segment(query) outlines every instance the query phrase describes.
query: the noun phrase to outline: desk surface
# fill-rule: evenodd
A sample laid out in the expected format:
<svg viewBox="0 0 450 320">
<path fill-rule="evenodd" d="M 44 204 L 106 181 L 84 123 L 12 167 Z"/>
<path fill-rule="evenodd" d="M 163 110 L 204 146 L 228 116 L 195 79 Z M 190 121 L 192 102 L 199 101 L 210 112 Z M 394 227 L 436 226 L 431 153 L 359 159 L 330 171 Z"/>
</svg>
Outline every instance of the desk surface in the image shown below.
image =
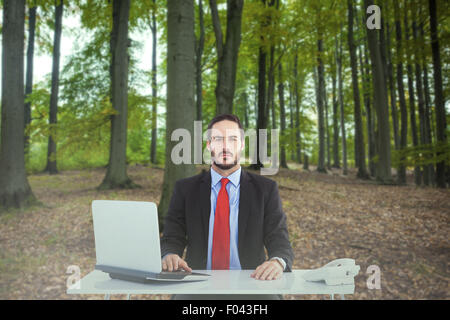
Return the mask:
<svg viewBox="0 0 450 320">
<path fill-rule="evenodd" d="M 259 280 L 249 277 L 254 270 L 195 270 L 195 272 L 199 272 L 211 274 L 211 278 L 205 281 L 191 282 L 157 282 L 145 284 L 137 283 L 115 279 L 111 279 L 108 274 L 98 270 L 94 270 L 79 281 L 74 284 L 67 290 L 67 294 L 354 294 L 354 284 L 333 286 L 327 285 L 323 282 L 313 282 L 305 281 L 301 275 L 308 270 L 293 270 L 293 272 L 285 272 L 280 279 L 267 281 Z"/>
</svg>

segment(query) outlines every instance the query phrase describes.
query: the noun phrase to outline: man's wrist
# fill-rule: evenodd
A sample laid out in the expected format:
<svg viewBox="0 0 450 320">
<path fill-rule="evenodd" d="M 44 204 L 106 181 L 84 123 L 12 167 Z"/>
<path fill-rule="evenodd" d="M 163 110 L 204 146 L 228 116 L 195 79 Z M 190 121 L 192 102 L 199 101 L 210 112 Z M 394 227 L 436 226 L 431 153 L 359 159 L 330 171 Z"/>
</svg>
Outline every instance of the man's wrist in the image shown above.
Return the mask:
<svg viewBox="0 0 450 320">
<path fill-rule="evenodd" d="M 282 258 L 278 257 L 274 257 L 269 260 L 274 260 L 278 262 L 282 268 L 283 272 L 286 268 L 286 263 Z"/>
</svg>

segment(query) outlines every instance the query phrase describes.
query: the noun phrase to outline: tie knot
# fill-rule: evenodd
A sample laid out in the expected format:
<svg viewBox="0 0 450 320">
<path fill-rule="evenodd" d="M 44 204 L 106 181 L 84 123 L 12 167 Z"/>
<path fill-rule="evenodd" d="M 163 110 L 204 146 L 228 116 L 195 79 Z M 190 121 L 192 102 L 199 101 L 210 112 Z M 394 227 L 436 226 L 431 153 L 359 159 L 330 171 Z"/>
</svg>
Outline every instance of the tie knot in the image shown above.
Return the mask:
<svg viewBox="0 0 450 320">
<path fill-rule="evenodd" d="M 225 178 L 223 178 L 221 179 L 222 187 L 226 186 L 229 181 L 229 179 Z"/>
</svg>

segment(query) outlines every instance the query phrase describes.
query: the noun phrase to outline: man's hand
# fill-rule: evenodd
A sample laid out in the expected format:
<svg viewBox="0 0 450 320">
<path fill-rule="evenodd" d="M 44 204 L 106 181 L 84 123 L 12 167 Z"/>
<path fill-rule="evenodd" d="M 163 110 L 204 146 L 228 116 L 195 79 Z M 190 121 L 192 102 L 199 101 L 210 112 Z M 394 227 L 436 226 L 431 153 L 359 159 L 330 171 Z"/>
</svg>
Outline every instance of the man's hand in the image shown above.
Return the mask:
<svg viewBox="0 0 450 320">
<path fill-rule="evenodd" d="M 164 271 L 168 271 L 170 272 L 179 270 L 181 268 L 185 270 L 185 271 L 192 272 L 192 270 L 185 261 L 176 254 L 167 254 L 162 260 L 162 267 Z"/>
<path fill-rule="evenodd" d="M 277 260 L 270 260 L 265 262 L 256 268 L 256 270 L 250 276 L 258 280 L 275 280 L 281 278 L 281 277 L 283 273 L 283 267 L 279 261 Z"/>
</svg>

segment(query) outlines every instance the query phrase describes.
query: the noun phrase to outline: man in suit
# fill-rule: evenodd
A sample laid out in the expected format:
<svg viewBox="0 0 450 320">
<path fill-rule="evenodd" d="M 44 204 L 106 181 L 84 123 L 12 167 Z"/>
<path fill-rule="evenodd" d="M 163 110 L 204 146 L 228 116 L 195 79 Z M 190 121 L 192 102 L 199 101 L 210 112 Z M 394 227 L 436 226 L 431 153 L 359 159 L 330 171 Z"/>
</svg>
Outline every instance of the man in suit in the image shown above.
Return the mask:
<svg viewBox="0 0 450 320">
<path fill-rule="evenodd" d="M 294 255 L 289 240 L 285 215 L 283 211 L 276 182 L 266 177 L 243 170 L 240 165 L 240 154 L 244 148 L 244 135 L 242 126 L 237 115 L 223 114 L 213 118 L 208 127 L 207 148 L 211 153 L 212 164 L 210 169 L 192 177 L 181 179 L 176 182 L 165 221 L 163 235 L 161 239 L 162 264 L 163 270 L 170 271 L 181 269 L 188 271 L 195 269 L 251 269 L 255 271 L 250 275 L 257 280 L 270 280 L 279 279 L 284 272 L 291 272 Z M 275 295 L 266 296 L 258 295 L 257 299 L 278 299 Z M 175 299 L 191 299 L 196 297 L 178 295 Z M 186 260 L 181 258 L 186 247 Z M 257 298 L 254 296 L 240 296 L 232 297 Z M 268 260 L 263 248 L 267 248 Z M 221 299 L 217 294 L 214 298 Z"/>
</svg>

